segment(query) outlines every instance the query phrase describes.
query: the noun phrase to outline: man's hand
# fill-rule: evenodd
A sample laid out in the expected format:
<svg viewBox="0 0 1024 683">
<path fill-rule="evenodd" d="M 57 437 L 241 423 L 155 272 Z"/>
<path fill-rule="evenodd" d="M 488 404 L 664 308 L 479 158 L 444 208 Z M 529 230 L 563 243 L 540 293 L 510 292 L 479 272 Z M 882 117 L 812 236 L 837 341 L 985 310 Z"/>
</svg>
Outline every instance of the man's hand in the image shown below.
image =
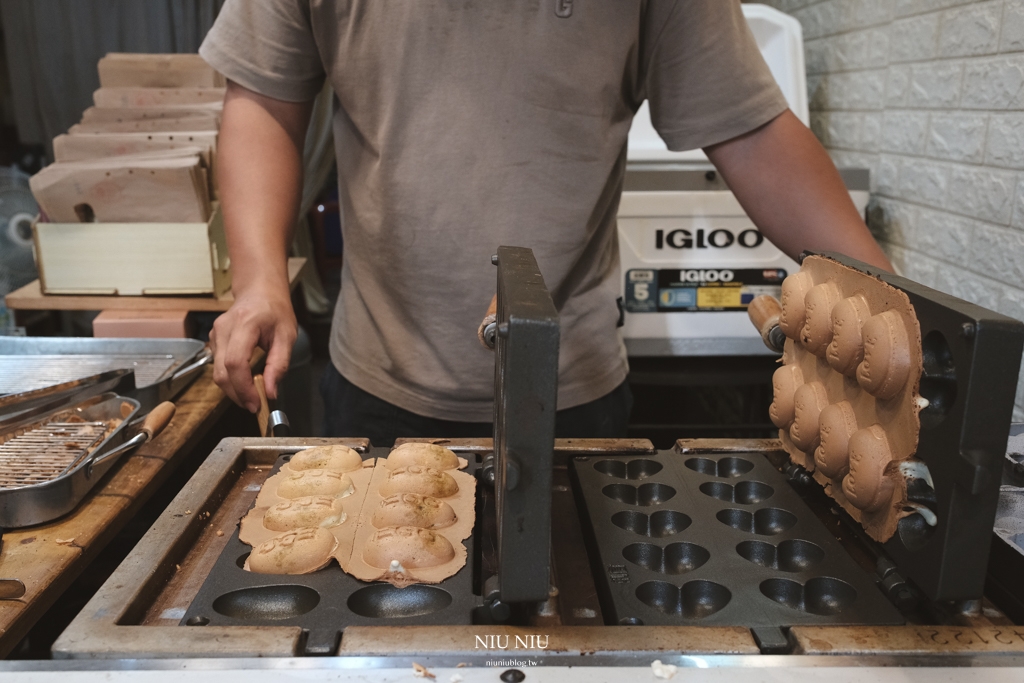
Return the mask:
<svg viewBox="0 0 1024 683">
<path fill-rule="evenodd" d="M 705 150 L 753 222 L 770 241 L 795 260 L 802 251 L 835 251 L 892 272 L 892 265 L 875 241 L 855 207 L 831 158 L 811 132 L 788 110 L 769 123 L 744 135 L 710 147 Z"/>
<path fill-rule="evenodd" d="M 218 317 L 210 334 L 210 345 L 214 352 L 214 380 L 234 402 L 254 413 L 258 411 L 260 403 L 252 378 L 250 359 L 256 347 L 269 350 L 265 363 L 264 376 L 268 394 L 276 398 L 278 384 L 288 370 L 291 350 L 297 335 L 297 324 L 289 296 L 281 297 L 277 291 L 262 292 L 251 287 L 242 297 L 236 300 L 228 312 Z"/>
<path fill-rule="evenodd" d="M 302 151 L 312 103 L 286 102 L 265 97 L 229 81 L 218 143 L 217 166 L 220 195 L 232 270 L 232 289 L 235 301 L 230 310 L 216 320 L 210 341 L 214 351 L 214 380 L 232 400 L 255 413 L 260 407 L 249 364 L 256 346 L 267 351 L 265 378 L 268 397 L 277 398 L 277 384 L 288 369 L 291 350 L 297 334 L 297 324 L 291 305 L 287 269 L 287 253 L 298 212 L 302 186 Z"/>
</svg>

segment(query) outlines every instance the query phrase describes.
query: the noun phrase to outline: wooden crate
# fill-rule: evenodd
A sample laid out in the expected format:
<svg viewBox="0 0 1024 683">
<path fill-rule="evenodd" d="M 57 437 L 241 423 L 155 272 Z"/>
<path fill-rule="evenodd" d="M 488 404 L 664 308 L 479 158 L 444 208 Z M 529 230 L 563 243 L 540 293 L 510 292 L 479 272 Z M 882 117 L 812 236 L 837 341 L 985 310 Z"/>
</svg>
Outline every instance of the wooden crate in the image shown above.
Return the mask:
<svg viewBox="0 0 1024 683">
<path fill-rule="evenodd" d="M 43 294 L 68 294 L 140 296 L 147 295 L 225 295 L 231 288 L 229 261 L 220 206 L 216 205 L 208 223 L 53 223 L 37 221 L 33 225 L 35 253 Z"/>
</svg>

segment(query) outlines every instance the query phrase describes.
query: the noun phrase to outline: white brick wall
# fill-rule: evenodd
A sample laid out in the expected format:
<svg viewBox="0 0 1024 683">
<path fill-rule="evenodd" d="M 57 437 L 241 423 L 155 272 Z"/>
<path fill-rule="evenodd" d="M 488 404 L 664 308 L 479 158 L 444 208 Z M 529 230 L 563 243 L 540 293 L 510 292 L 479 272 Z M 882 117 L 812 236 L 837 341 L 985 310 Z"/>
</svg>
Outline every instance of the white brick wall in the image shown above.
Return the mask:
<svg viewBox="0 0 1024 683">
<path fill-rule="evenodd" d="M 800 19 L 804 30 L 812 129 L 841 166 L 867 166 L 872 172 L 873 197 L 869 212 L 870 227 L 897 266 L 907 277 L 1024 321 L 1024 0 L 761 0 Z M 1016 395 L 1014 421 L 1024 422 L 1024 371 Z"/>
</svg>

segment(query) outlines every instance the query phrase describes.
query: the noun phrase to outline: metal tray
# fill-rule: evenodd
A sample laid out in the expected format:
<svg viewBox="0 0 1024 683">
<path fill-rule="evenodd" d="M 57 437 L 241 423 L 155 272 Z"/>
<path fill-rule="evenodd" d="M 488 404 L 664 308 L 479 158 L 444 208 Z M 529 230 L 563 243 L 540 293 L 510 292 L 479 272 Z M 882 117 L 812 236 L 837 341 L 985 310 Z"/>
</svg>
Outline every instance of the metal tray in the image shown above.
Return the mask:
<svg viewBox="0 0 1024 683">
<path fill-rule="evenodd" d="M 178 369 L 197 356 L 205 346 L 203 342 L 190 339 L 110 339 L 47 337 L 0 337 L 0 396 L 35 389 L 116 369 L 129 368 L 135 370 L 136 386 L 142 388 L 168 378 Z"/>
<path fill-rule="evenodd" d="M 783 477 L 761 453 L 710 454 L 692 455 L 663 450 L 654 456 L 578 456 L 572 461 L 571 470 L 585 532 L 589 531 L 592 562 L 606 620 L 609 624 L 680 624 L 758 627 L 785 627 L 803 624 L 903 624 L 904 619 L 811 511 Z"/>
<path fill-rule="evenodd" d="M 344 628 L 354 625 L 467 625 L 473 623 L 473 612 L 484 604 L 474 580 L 475 536 L 465 539 L 469 559 L 466 566 L 453 576 L 437 585 L 416 584 L 401 589 L 386 583 L 363 582 L 347 574 L 333 561 L 327 568 L 305 575 L 270 575 L 253 573 L 241 569 L 252 548 L 239 540 L 237 528 L 181 620 L 181 626 L 301 626 L 306 635 L 302 653 L 309 655 L 334 653 Z M 389 449 L 377 449 L 363 454 L 364 459 L 387 456 Z M 278 471 L 291 454 L 278 458 L 268 477 Z M 467 472 L 474 475 L 477 465 L 471 457 Z"/>
<path fill-rule="evenodd" d="M 129 426 L 139 411 L 139 401 L 108 392 L 87 399 L 79 403 L 53 411 L 48 415 L 35 415 L 22 423 L 12 425 L 6 433 L 31 429 L 51 421 L 54 416 L 64 413 L 71 413 L 88 422 L 120 419 L 121 423 L 88 453 L 65 466 L 52 472 L 53 477 L 45 481 L 16 488 L 0 488 L 0 528 L 14 528 L 34 525 L 50 521 L 70 512 L 116 462 L 123 451 L 118 450 L 129 442 Z"/>
</svg>

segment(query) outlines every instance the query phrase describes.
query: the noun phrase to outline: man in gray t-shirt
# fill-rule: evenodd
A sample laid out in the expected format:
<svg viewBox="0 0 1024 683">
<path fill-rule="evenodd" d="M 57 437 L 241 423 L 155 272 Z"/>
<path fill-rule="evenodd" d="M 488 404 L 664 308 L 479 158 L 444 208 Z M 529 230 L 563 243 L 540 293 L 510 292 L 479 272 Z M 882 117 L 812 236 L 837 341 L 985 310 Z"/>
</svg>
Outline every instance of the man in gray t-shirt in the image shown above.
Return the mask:
<svg viewBox="0 0 1024 683">
<path fill-rule="evenodd" d="M 890 266 L 862 222 L 825 150 L 789 110 L 757 48 L 736 0 L 539 0 L 516 2 L 425 0 L 228 0 L 199 53 L 230 80 L 218 150 L 220 192 L 232 261 L 236 304 L 214 325 L 215 379 L 233 399 L 252 409 L 257 402 L 247 361 L 256 345 L 268 350 L 266 380 L 271 395 L 286 366 L 297 328 L 288 295 L 285 258 L 301 188 L 301 149 L 312 100 L 327 78 L 338 97 L 334 125 L 345 246 L 341 291 L 329 346 L 336 378 L 354 398 L 327 408 L 329 416 L 351 417 L 373 398 L 392 425 L 409 416 L 438 420 L 367 431 L 358 421 L 337 423 L 339 429 L 387 442 L 396 435 L 458 436 L 457 422 L 484 425 L 491 419 L 493 356 L 476 342 L 476 328 L 495 288 L 490 256 L 501 243 L 533 249 L 562 319 L 558 410 L 588 406 L 622 388 L 627 372 L 624 346 L 616 331 L 619 268 L 615 220 L 625 170 L 626 140 L 633 114 L 648 99 L 654 125 L 672 150 L 704 148 L 763 234 L 786 252 L 833 249 L 886 268 Z M 617 401 L 611 410 L 628 411 L 628 401 Z M 399 433 L 434 428 L 447 433 Z"/>
</svg>

